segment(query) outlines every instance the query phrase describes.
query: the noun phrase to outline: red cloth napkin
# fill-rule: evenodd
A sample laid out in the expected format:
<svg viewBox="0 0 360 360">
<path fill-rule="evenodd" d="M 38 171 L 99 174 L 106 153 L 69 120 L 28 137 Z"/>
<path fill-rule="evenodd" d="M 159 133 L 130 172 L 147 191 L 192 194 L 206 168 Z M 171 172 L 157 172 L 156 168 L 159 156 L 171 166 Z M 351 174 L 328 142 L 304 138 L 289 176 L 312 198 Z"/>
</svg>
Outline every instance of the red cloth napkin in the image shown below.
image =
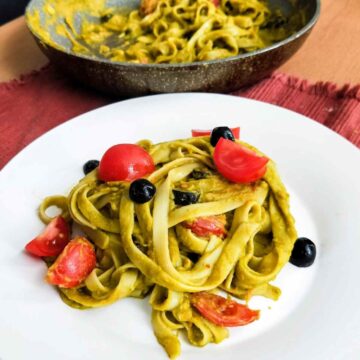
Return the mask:
<svg viewBox="0 0 360 360">
<path fill-rule="evenodd" d="M 40 71 L 24 76 L 20 79 L 7 83 L 0 84 L 0 169 L 25 146 L 48 130 L 82 113 L 118 100 L 85 88 L 73 82 L 58 72 L 50 65 Z M 282 74 L 275 74 L 252 86 L 236 91 L 234 95 L 255 99 L 281 106 L 305 115 L 329 127 L 360 147 L 360 85 L 353 87 L 347 85 L 341 88 L 331 83 L 319 83 L 312 85 L 306 81 Z"/>
</svg>

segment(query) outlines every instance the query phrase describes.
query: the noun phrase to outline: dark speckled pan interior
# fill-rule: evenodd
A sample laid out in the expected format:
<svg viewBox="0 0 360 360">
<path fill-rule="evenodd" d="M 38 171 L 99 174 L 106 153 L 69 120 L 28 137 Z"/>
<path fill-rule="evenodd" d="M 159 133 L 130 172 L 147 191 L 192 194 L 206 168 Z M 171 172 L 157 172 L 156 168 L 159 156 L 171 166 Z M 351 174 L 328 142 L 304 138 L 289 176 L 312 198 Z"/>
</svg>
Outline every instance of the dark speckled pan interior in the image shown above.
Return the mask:
<svg viewBox="0 0 360 360">
<path fill-rule="evenodd" d="M 285 14 L 295 11 L 305 11 L 307 21 L 304 27 L 287 39 L 266 48 L 253 52 L 226 59 L 180 64 L 139 64 L 112 62 L 108 60 L 93 58 L 76 54 L 71 51 L 70 42 L 56 34 L 53 26 L 46 29 L 59 44 L 59 48 L 55 48 L 46 42 L 34 29 L 28 21 L 28 26 L 41 49 L 55 65 L 64 72 L 83 83 L 101 91 L 121 97 L 129 97 L 157 93 L 190 92 L 230 92 L 255 82 L 267 76 L 292 56 L 301 46 L 311 31 L 318 18 L 320 10 L 320 0 L 269 0 L 271 6 L 280 7 Z M 136 8 L 139 4 L 139 0 L 113 0 L 107 2 L 108 6 L 122 6 L 128 8 Z M 40 9 L 40 17 L 44 16 L 42 12 L 44 0 L 32 0 L 28 6 L 27 12 Z M 64 20 L 60 15 L 58 21 L 60 22 Z"/>
</svg>

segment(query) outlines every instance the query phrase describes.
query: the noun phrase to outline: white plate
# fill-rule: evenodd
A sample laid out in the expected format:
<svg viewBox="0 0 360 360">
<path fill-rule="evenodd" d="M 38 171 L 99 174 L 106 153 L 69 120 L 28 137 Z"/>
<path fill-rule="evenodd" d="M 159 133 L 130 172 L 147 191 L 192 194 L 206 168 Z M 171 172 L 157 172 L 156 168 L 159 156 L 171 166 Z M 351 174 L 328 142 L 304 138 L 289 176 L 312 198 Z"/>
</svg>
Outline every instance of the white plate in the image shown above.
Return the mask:
<svg viewBox="0 0 360 360">
<path fill-rule="evenodd" d="M 248 360 L 299 359 L 360 359 L 360 293 L 358 260 L 360 252 L 360 157 L 358 149 L 332 131 L 300 115 L 271 105 L 230 96 L 203 94 L 176 94 L 139 98 L 114 104 L 83 115 L 54 129 L 34 142 L 13 159 L 0 173 L 0 359 L 87 359 L 166 359 L 165 353 L 153 336 L 150 323 L 150 308 L 146 300 L 126 299 L 108 307 L 94 310 L 80 311 L 67 307 L 60 299 L 54 289 L 43 282 L 46 265 L 22 252 L 23 246 L 43 228 L 35 212 L 43 197 L 52 194 L 65 194 L 82 176 L 82 165 L 87 159 L 99 158 L 110 145 L 147 138 L 157 141 L 189 137 L 191 128 L 207 129 L 218 125 L 241 126 L 241 138 L 258 147 L 277 162 L 280 173 L 291 194 L 291 208 L 296 219 L 299 235 L 310 237 L 317 244 L 318 254 L 315 264 L 311 268 L 301 269 L 288 264 L 275 282 L 284 290 L 278 302 L 255 298 L 249 305 L 263 309 L 261 320 L 247 326 L 231 330 L 230 338 L 219 345 L 210 345 L 201 349 L 195 348 L 182 341 L 182 359 L 225 359 L 236 357 Z"/>
</svg>

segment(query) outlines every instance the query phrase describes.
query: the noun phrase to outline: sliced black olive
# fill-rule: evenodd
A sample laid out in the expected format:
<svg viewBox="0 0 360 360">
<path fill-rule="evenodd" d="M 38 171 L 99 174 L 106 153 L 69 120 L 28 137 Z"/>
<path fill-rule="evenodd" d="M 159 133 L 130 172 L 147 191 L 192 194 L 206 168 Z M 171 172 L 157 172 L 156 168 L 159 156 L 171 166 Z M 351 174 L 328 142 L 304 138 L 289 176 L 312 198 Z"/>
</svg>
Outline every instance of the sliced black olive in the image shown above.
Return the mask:
<svg viewBox="0 0 360 360">
<path fill-rule="evenodd" d="M 110 14 L 106 14 L 100 17 L 100 22 L 103 23 L 107 22 L 111 19 L 113 15 Z"/>
<path fill-rule="evenodd" d="M 300 267 L 307 267 L 311 266 L 314 262 L 316 255 L 316 247 L 314 243 L 310 239 L 303 237 L 297 239 L 294 245 L 290 259 L 290 262 L 294 265 Z"/>
<path fill-rule="evenodd" d="M 191 174 L 191 176 L 192 178 L 197 180 L 201 179 L 205 179 L 206 178 L 210 175 L 210 173 L 205 171 L 194 169 Z"/>
<path fill-rule="evenodd" d="M 232 141 L 235 141 L 235 138 L 230 128 L 228 127 L 215 127 L 212 131 L 210 138 L 210 141 L 211 145 L 215 147 L 217 143 L 221 137 Z"/>
<path fill-rule="evenodd" d="M 183 206 L 193 204 L 197 202 L 199 198 L 199 194 L 198 193 L 182 191 L 178 190 L 173 190 L 174 197 L 174 201 L 176 205 L 180 205 Z"/>
<path fill-rule="evenodd" d="M 141 204 L 145 203 L 151 200 L 155 194 L 156 192 L 156 187 L 149 181 L 145 179 L 138 179 L 134 181 L 133 181 L 130 186 L 129 193 L 130 198 L 133 202 Z"/>
<path fill-rule="evenodd" d="M 200 256 L 199 254 L 193 253 L 188 253 L 187 256 L 193 263 L 195 263 L 199 260 Z"/>
<path fill-rule="evenodd" d="M 132 235 L 132 239 L 134 244 L 139 250 L 145 254 L 146 254 L 146 246 L 144 246 L 136 236 Z"/>
<path fill-rule="evenodd" d="M 99 161 L 97 160 L 88 160 L 83 166 L 83 171 L 85 175 L 89 173 L 99 166 Z"/>
</svg>

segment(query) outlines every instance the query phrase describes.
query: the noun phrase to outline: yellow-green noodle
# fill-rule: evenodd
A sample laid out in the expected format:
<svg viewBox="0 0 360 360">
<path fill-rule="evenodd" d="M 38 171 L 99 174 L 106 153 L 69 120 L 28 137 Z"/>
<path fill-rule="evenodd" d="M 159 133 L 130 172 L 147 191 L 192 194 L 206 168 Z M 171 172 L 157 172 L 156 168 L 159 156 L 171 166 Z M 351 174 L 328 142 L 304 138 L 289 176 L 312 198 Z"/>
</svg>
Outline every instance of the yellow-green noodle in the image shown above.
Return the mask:
<svg viewBox="0 0 360 360">
<path fill-rule="evenodd" d="M 196 346 L 203 346 L 210 342 L 219 343 L 228 336 L 227 330 L 211 323 L 190 306 L 190 293 L 202 291 L 224 291 L 241 299 L 249 300 L 254 294 L 277 299 L 281 291 L 270 283 L 288 261 L 297 235 L 289 208 L 288 194 L 279 177 L 274 163 L 270 160 L 263 178 L 251 184 L 230 183 L 215 170 L 212 158 L 213 148 L 209 142 L 209 136 L 156 144 L 146 141 L 138 142 L 151 154 L 157 169 L 147 177 L 158 189 L 153 199 L 145 204 L 135 204 L 129 197 L 129 183 L 123 182 L 104 183 L 98 179 L 96 170 L 83 178 L 71 191 L 67 198 L 58 196 L 46 198 L 40 208 L 40 217 L 46 222 L 50 221 L 45 211 L 49 206 L 58 205 L 62 212 L 78 226 L 95 245 L 97 258 L 96 267 L 81 286 L 71 289 L 59 288 L 62 298 L 71 306 L 79 308 L 90 308 L 108 305 L 124 297 L 144 297 L 149 293 L 154 334 L 171 359 L 180 354 L 180 343 L 177 335 L 181 330 L 186 334 L 190 343 Z M 201 238 L 181 224 L 185 221 L 190 221 L 195 218 L 223 214 L 227 217 L 227 232 L 224 238 L 214 235 Z M 172 189 L 199 192 L 199 202 L 180 207 L 174 203 Z M 194 177 L 194 171 L 203 175 Z"/>
<path fill-rule="evenodd" d="M 285 26 L 287 19 L 278 12 L 271 12 L 266 1 L 258 0 L 221 0 L 218 7 L 210 0 L 143 0 L 141 9 L 132 11 L 128 14 L 124 14 L 120 9 L 107 11 L 98 25 L 84 21 L 81 31 L 77 39 L 76 45 L 80 43 L 97 52 L 102 56 L 113 61 L 144 63 L 185 63 L 197 61 L 220 59 L 229 57 L 263 48 L 287 37 L 299 27 L 299 23 Z M 278 24 L 282 18 L 283 26 L 273 26 L 275 18 Z M 153 4 L 151 11 L 145 11 Z"/>
<path fill-rule="evenodd" d="M 44 0 L 40 16 L 39 8 L 27 12 L 27 21 L 34 32 L 46 43 L 56 48 L 92 57 L 102 57 L 115 62 L 146 63 L 186 63 L 227 58 L 261 49 L 284 39 L 299 30 L 305 24 L 304 11 L 299 11 L 285 16 L 278 8 L 270 7 L 267 0 L 142 0 L 138 9 L 132 10 L 120 7 L 106 7 L 106 0 Z M 64 48 L 64 43 L 69 44 Z M 59 37 L 64 39 L 59 41 Z"/>
</svg>

